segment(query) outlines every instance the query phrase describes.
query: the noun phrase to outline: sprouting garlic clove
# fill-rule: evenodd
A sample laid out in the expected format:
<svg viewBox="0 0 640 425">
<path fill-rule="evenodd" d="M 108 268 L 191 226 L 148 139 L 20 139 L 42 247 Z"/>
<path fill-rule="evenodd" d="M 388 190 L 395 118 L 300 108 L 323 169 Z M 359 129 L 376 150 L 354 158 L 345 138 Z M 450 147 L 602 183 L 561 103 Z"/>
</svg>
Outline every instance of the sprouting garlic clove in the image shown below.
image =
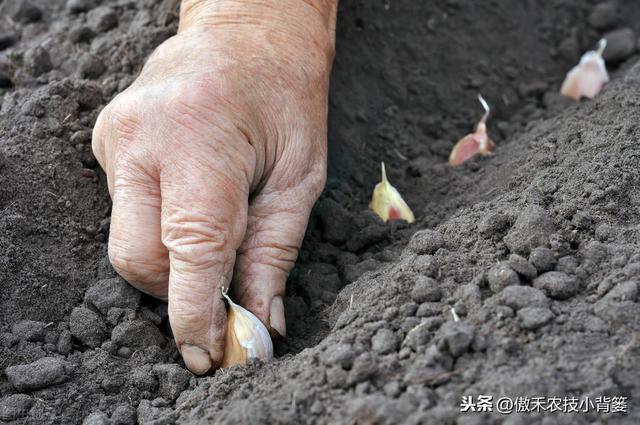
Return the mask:
<svg viewBox="0 0 640 425">
<path fill-rule="evenodd" d="M 225 347 L 221 367 L 224 368 L 238 364 L 245 365 L 250 358 L 257 358 L 267 362 L 273 358 L 273 346 L 271 338 L 266 327 L 257 317 L 247 310 L 232 301 L 225 290 L 222 288 L 222 294 L 229 304 L 229 309 L 227 313 L 227 326 L 225 338 Z"/>
<path fill-rule="evenodd" d="M 477 125 L 475 132 L 465 136 L 456 143 L 449 156 L 449 164 L 452 166 L 459 166 L 476 155 L 486 156 L 491 154 L 494 148 L 494 144 L 487 134 L 486 121 L 490 113 L 490 107 L 481 95 L 478 95 L 478 98 L 485 111 L 485 113 Z"/>
<path fill-rule="evenodd" d="M 369 208 L 379 216 L 383 221 L 403 219 L 410 223 L 416 221 L 413 213 L 396 188 L 391 185 L 387 179 L 384 161 L 381 165 L 382 173 L 381 182 L 375 186 Z"/>
<path fill-rule="evenodd" d="M 579 102 L 582 97 L 593 98 L 601 91 L 605 83 L 609 82 L 609 77 L 604 60 L 602 56 L 607 44 L 606 39 L 601 39 L 598 44 L 598 49 L 594 51 L 587 51 L 581 58 L 579 64 L 570 70 L 563 83 L 561 89 L 561 94 Z"/>
</svg>

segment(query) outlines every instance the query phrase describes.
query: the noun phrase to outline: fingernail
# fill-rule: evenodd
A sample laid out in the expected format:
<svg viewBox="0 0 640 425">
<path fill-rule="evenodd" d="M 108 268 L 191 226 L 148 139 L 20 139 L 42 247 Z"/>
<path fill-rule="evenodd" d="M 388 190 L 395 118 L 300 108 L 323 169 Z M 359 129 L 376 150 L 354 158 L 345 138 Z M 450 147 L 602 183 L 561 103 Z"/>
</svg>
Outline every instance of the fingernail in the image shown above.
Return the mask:
<svg viewBox="0 0 640 425">
<path fill-rule="evenodd" d="M 283 300 L 280 296 L 275 296 L 272 300 L 270 310 L 270 326 L 282 336 L 286 336 L 286 325 Z"/>
<path fill-rule="evenodd" d="M 199 347 L 188 344 L 183 344 L 181 347 L 181 353 L 184 361 L 188 369 L 193 373 L 197 375 L 205 374 L 211 368 L 212 364 L 211 358 L 208 352 Z"/>
</svg>

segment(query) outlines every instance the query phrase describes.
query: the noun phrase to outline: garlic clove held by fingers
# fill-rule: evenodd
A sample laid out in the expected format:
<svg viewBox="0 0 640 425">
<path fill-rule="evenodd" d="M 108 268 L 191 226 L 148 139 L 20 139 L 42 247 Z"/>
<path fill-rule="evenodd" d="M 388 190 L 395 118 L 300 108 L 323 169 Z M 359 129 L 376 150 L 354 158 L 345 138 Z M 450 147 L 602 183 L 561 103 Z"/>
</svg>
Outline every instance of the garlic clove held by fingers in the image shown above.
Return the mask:
<svg viewBox="0 0 640 425">
<path fill-rule="evenodd" d="M 582 57 L 578 65 L 571 69 L 567 75 L 561 87 L 561 94 L 573 99 L 578 102 L 582 97 L 593 98 L 601 91 L 605 83 L 609 82 L 609 77 L 604 60 L 602 56 L 607 44 L 606 39 L 601 39 L 598 44 L 598 49 L 594 51 L 588 51 Z"/>
<path fill-rule="evenodd" d="M 227 313 L 227 326 L 225 338 L 224 356 L 220 367 L 224 368 L 239 364 L 246 364 L 249 359 L 256 358 L 266 361 L 273 359 L 273 346 L 271 338 L 266 327 L 257 317 L 247 310 L 231 300 L 226 291 L 222 288 L 222 294 L 229 304 L 229 309 Z"/>
<path fill-rule="evenodd" d="M 491 154 L 494 148 L 494 144 L 487 134 L 486 121 L 490 112 L 490 107 L 481 95 L 478 95 L 478 98 L 485 111 L 485 113 L 477 125 L 475 132 L 465 136 L 456 143 L 449 156 L 449 164 L 452 166 L 459 166 L 476 155 L 486 156 Z"/>
<path fill-rule="evenodd" d="M 382 181 L 375 186 L 372 198 L 368 207 L 384 221 L 401 219 L 411 223 L 416 220 L 413 213 L 396 188 L 391 185 L 388 180 L 386 174 L 385 164 L 381 163 L 382 173 Z"/>
</svg>

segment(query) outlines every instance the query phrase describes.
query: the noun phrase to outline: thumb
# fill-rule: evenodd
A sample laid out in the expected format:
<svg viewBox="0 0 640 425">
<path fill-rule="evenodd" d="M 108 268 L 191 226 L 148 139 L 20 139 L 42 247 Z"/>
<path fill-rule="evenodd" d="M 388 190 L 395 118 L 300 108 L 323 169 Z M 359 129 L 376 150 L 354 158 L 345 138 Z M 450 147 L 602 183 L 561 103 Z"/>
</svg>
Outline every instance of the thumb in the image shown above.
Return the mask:
<svg viewBox="0 0 640 425">
<path fill-rule="evenodd" d="M 232 289 L 240 303 L 254 314 L 274 332 L 282 336 L 286 336 L 286 326 L 283 301 L 287 277 L 296 260 L 305 232 L 311 209 L 324 183 L 324 179 L 320 178 L 318 182 L 311 183 L 304 181 L 296 187 L 282 191 L 270 190 L 268 184 L 262 191 L 260 195 L 254 198 L 249 208 L 246 236 L 238 251 Z"/>
<path fill-rule="evenodd" d="M 175 175 L 161 177 L 162 207 L 161 225 L 163 242 L 169 251 L 170 271 L 169 275 L 168 302 L 170 324 L 178 347 L 188 368 L 195 374 L 203 374 L 219 365 L 223 356 L 226 325 L 226 310 L 219 288 L 228 287 L 233 271 L 236 250 L 242 241 L 246 225 L 248 186 L 241 178 L 230 178 L 210 170 L 193 170 L 193 163 L 183 164 Z"/>
</svg>

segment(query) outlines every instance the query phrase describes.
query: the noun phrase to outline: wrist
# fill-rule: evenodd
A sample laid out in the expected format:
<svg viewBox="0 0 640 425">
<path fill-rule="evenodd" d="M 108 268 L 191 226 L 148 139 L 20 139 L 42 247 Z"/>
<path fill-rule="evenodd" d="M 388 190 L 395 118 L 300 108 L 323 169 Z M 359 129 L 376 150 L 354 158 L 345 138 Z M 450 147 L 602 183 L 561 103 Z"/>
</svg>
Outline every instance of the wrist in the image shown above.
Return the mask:
<svg viewBox="0 0 640 425">
<path fill-rule="evenodd" d="M 309 39 L 333 52 L 335 45 L 335 24 L 338 0 L 182 0 L 180 15 L 179 32 L 194 28 L 215 28 L 223 26 L 234 26 L 257 25 L 277 32 Z"/>
</svg>

